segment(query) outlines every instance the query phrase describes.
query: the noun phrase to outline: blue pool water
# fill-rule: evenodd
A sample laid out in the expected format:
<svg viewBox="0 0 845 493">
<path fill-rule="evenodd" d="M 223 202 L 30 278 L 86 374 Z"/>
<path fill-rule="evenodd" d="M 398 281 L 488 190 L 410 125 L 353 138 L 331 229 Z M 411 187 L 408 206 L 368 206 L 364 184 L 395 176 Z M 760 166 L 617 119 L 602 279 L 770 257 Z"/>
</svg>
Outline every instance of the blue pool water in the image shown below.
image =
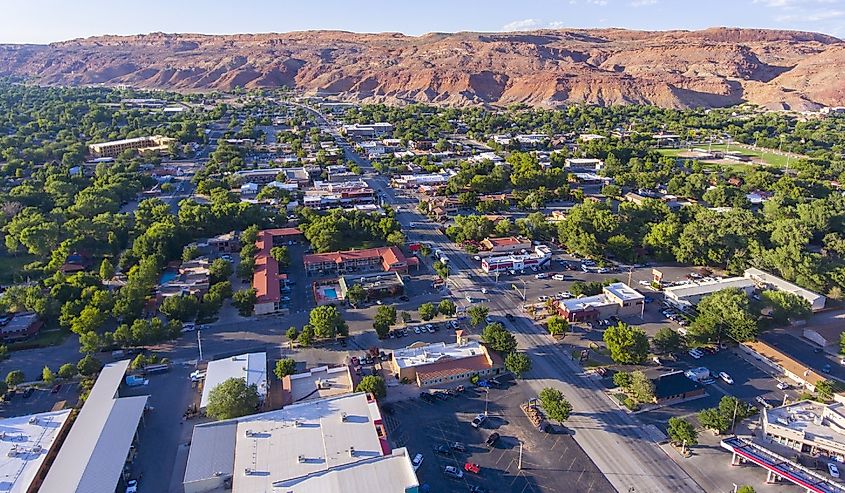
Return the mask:
<svg viewBox="0 0 845 493">
<path fill-rule="evenodd" d="M 337 294 L 336 289 L 332 288 L 325 288 L 324 293 L 325 297 L 329 299 L 336 299 L 338 298 Z"/>
<path fill-rule="evenodd" d="M 177 277 L 177 273 L 173 271 L 166 271 L 162 273 L 159 284 L 163 284 Z"/>
</svg>

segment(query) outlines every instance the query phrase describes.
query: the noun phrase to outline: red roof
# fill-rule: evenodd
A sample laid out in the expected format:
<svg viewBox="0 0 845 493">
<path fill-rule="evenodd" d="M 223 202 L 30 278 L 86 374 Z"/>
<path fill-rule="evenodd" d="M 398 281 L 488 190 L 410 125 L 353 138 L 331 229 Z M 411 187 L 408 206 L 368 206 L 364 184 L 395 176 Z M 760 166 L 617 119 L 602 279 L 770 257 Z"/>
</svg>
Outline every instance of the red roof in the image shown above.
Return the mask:
<svg viewBox="0 0 845 493">
<path fill-rule="evenodd" d="M 273 236 L 293 236 L 302 234 L 300 230 L 293 228 L 278 228 L 259 231 L 256 243 L 258 250 L 256 257 L 256 266 L 253 278 L 253 287 L 256 291 L 257 301 L 260 303 L 280 301 L 281 296 L 279 284 L 283 280 L 287 278 L 287 274 L 280 274 L 278 262 L 270 256 L 270 251 L 273 246 Z"/>
<path fill-rule="evenodd" d="M 511 237 L 488 238 L 486 241 L 490 243 L 493 247 L 503 246 L 507 246 L 523 244 L 527 243 L 527 240 L 523 240 L 517 237 L 509 236 Z"/>
<path fill-rule="evenodd" d="M 407 258 L 398 247 L 392 246 L 388 247 L 376 248 L 361 250 L 354 250 L 305 255 L 303 260 L 305 265 L 317 263 L 322 263 L 333 262 L 337 264 L 354 260 L 362 260 L 380 258 L 383 267 L 385 271 L 390 271 L 396 268 L 402 268 L 413 265 L 414 266 L 418 265 L 418 259 L 415 257 Z"/>
<path fill-rule="evenodd" d="M 416 370 L 419 381 L 429 381 L 437 378 L 446 379 L 448 377 L 492 368 L 493 366 L 485 354 L 479 354 L 471 357 L 456 359 L 446 359 L 425 365 L 418 366 Z"/>
</svg>

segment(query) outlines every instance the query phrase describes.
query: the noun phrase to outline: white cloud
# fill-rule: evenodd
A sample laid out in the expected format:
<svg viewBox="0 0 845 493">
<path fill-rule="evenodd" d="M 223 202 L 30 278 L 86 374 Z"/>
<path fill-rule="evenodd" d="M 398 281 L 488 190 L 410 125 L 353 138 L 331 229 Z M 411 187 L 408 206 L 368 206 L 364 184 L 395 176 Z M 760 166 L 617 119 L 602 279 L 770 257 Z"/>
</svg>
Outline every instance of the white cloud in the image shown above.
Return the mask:
<svg viewBox="0 0 845 493">
<path fill-rule="evenodd" d="M 654 5 L 658 3 L 658 0 L 634 0 L 629 4 L 633 7 L 638 7 L 649 6 Z"/>
<path fill-rule="evenodd" d="M 516 20 L 506 24 L 502 27 L 502 31 L 515 31 L 535 29 L 539 27 L 541 23 L 541 21 L 537 19 L 530 19 Z"/>
<path fill-rule="evenodd" d="M 799 13 L 784 14 L 776 17 L 775 20 L 779 22 L 788 23 L 798 23 L 819 22 L 839 18 L 845 16 L 845 11 L 839 10 L 818 10 Z"/>
<path fill-rule="evenodd" d="M 548 27 L 552 29 L 559 29 L 565 27 L 566 27 L 566 22 L 562 21 L 553 21 L 548 23 Z"/>
<path fill-rule="evenodd" d="M 604 6 L 608 4 L 608 0 L 586 0 L 588 4 L 590 4 L 600 6 Z"/>
</svg>

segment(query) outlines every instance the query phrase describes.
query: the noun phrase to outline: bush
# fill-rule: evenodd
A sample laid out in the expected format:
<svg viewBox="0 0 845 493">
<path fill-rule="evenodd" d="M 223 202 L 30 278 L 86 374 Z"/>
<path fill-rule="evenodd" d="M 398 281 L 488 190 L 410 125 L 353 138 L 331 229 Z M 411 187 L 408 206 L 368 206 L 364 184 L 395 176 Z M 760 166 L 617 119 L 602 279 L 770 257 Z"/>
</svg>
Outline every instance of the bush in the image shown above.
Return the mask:
<svg viewBox="0 0 845 493">
<path fill-rule="evenodd" d="M 385 397 L 387 392 L 386 384 L 382 377 L 373 375 L 364 376 L 356 388 L 356 392 L 367 392 L 373 394 L 378 399 Z"/>
<path fill-rule="evenodd" d="M 635 411 L 639 409 L 639 405 L 635 399 L 628 397 L 624 400 L 624 404 L 630 411 Z"/>
</svg>

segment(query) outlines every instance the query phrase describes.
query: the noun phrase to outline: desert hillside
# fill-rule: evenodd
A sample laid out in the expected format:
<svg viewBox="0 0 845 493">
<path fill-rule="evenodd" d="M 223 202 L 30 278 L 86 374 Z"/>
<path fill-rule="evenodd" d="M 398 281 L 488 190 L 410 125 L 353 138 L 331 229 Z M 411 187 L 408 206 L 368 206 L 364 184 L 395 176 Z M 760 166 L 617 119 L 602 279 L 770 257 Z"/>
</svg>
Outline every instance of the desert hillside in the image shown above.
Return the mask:
<svg viewBox="0 0 845 493">
<path fill-rule="evenodd" d="M 126 84 L 138 87 L 195 90 L 288 86 L 310 91 L 334 93 L 351 100 L 397 102 L 416 101 L 450 105 L 527 103 L 536 106 L 553 106 L 570 101 L 604 105 L 645 103 L 675 108 L 726 106 L 746 101 L 772 108 L 813 109 L 823 106 L 845 105 L 845 43 L 835 37 L 805 32 L 718 28 L 701 31 L 555 30 L 509 33 L 434 33 L 416 37 L 394 34 L 360 34 L 332 31 L 220 36 L 158 33 L 129 37 L 107 36 L 75 40 L 47 45 L 0 45 L 0 74 L 26 77 L 43 84 Z"/>
</svg>

